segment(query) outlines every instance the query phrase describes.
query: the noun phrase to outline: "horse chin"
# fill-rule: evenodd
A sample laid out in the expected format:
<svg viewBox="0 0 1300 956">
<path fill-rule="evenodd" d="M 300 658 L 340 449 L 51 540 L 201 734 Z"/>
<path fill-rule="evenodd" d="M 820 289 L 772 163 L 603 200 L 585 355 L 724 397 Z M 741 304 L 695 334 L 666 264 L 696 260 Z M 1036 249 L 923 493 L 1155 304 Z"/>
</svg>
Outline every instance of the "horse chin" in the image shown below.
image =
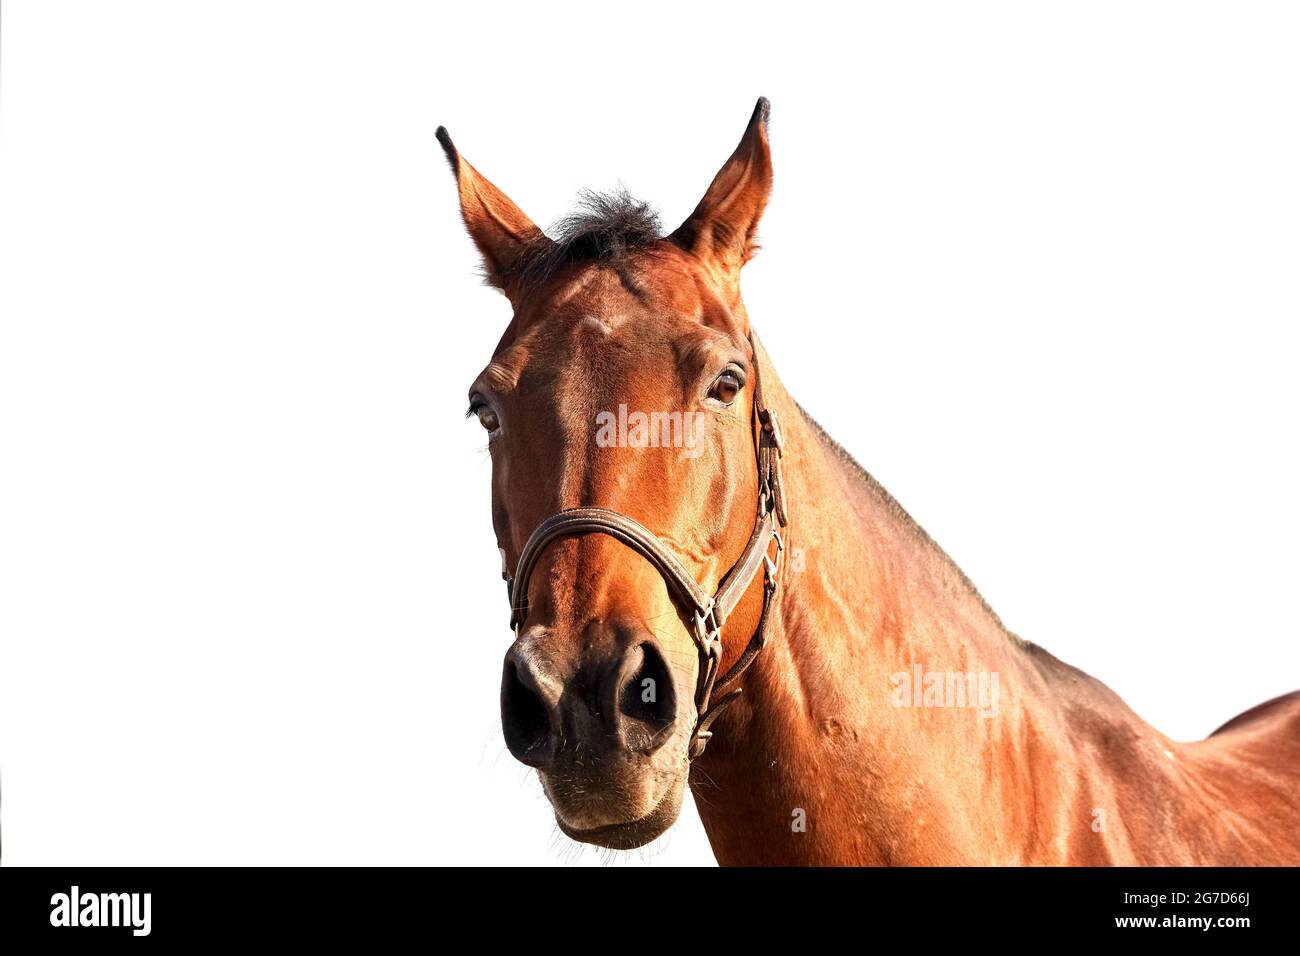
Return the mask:
<svg viewBox="0 0 1300 956">
<path fill-rule="evenodd" d="M 608 824 L 588 829 L 575 828 L 567 824 L 557 809 L 556 820 L 561 831 L 573 840 L 615 850 L 631 850 L 648 844 L 668 830 L 676 820 L 680 812 L 687 776 L 684 772 L 666 789 L 659 801 L 649 813 L 631 821 Z"/>
</svg>

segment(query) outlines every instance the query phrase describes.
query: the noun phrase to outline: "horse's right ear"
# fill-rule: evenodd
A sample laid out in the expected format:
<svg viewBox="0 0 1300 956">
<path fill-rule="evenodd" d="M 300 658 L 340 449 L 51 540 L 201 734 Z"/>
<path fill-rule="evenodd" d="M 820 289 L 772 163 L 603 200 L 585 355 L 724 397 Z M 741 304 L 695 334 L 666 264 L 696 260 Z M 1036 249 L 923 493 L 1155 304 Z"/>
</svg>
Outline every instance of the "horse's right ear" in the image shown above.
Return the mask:
<svg viewBox="0 0 1300 956">
<path fill-rule="evenodd" d="M 487 281 L 504 292 L 514 303 L 516 290 L 510 276 L 525 249 L 548 242 L 540 228 L 508 197 L 481 174 L 459 154 L 445 127 L 438 127 L 436 134 L 457 181 L 462 216 L 469 233 L 484 258 Z"/>
</svg>

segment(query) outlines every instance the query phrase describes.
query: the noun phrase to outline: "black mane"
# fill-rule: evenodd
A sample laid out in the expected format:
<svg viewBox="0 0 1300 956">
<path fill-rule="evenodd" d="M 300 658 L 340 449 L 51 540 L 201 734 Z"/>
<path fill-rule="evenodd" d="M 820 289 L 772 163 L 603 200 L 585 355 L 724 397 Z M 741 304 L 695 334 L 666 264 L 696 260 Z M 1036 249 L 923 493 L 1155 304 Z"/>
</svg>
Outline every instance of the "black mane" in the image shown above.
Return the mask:
<svg viewBox="0 0 1300 956">
<path fill-rule="evenodd" d="M 573 264 L 598 263 L 620 268 L 631 254 L 649 247 L 663 239 L 661 223 L 655 210 L 647 203 L 632 196 L 623 188 L 605 193 L 585 190 L 579 194 L 578 209 L 552 226 L 550 237 L 542 236 L 534 240 L 524 249 L 508 277 L 524 288 L 536 288 L 561 269 Z"/>
</svg>

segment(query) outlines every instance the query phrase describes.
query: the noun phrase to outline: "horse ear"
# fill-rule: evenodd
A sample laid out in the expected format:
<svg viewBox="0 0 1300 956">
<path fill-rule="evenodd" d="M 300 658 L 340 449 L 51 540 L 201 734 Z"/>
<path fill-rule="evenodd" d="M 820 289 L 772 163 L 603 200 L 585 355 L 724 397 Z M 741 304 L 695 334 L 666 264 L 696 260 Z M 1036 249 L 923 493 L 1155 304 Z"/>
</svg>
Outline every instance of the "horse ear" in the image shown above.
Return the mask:
<svg viewBox="0 0 1300 956">
<path fill-rule="evenodd" d="M 771 103 L 760 96 L 742 139 L 730 158 L 717 174 L 703 198 L 689 217 L 669 238 L 675 243 L 705 261 L 718 267 L 732 279 L 736 279 L 741 268 L 755 253 L 755 234 L 770 193 L 772 181 L 772 168 L 767 130 Z"/>
<path fill-rule="evenodd" d="M 516 289 L 512 288 L 511 273 L 526 249 L 540 242 L 550 242 L 533 222 L 512 200 L 481 174 L 459 154 L 445 127 L 438 127 L 436 134 L 456 178 L 462 215 L 469 233 L 484 258 L 487 281 L 514 301 Z"/>
</svg>

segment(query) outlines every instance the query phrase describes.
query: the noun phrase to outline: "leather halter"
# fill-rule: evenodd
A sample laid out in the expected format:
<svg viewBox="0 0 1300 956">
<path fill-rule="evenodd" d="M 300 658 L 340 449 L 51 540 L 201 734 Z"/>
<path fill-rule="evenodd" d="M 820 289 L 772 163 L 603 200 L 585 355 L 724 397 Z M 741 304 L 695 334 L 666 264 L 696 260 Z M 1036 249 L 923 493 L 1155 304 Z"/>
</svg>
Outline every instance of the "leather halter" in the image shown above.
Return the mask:
<svg viewBox="0 0 1300 956">
<path fill-rule="evenodd" d="M 504 573 L 512 607 L 511 628 L 518 634 L 528 611 L 528 581 L 544 549 L 556 539 L 596 533 L 608 535 L 641 555 L 656 568 L 679 606 L 692 614 L 693 632 L 701 660 L 695 699 L 698 717 L 688 752 L 691 760 L 701 755 L 712 735 L 710 725 L 742 692 L 738 686 L 710 704 L 714 691 L 734 681 L 745 671 L 765 644 L 770 607 L 778 584 L 778 574 L 784 543 L 778 528 L 787 525 L 786 506 L 780 472 L 782 437 L 776 412 L 764 405 L 756 349 L 751 335 L 755 451 L 759 488 L 755 528 L 742 554 L 722 580 L 715 594 L 710 597 L 661 539 L 639 522 L 615 510 L 581 507 L 560 511 L 541 522 L 533 531 L 523 549 L 513 576 Z M 721 629 L 761 569 L 764 574 L 762 610 L 756 630 L 738 661 L 719 680 L 718 672 L 722 659 Z M 771 544 L 776 543 L 775 558 L 769 554 Z"/>
</svg>

